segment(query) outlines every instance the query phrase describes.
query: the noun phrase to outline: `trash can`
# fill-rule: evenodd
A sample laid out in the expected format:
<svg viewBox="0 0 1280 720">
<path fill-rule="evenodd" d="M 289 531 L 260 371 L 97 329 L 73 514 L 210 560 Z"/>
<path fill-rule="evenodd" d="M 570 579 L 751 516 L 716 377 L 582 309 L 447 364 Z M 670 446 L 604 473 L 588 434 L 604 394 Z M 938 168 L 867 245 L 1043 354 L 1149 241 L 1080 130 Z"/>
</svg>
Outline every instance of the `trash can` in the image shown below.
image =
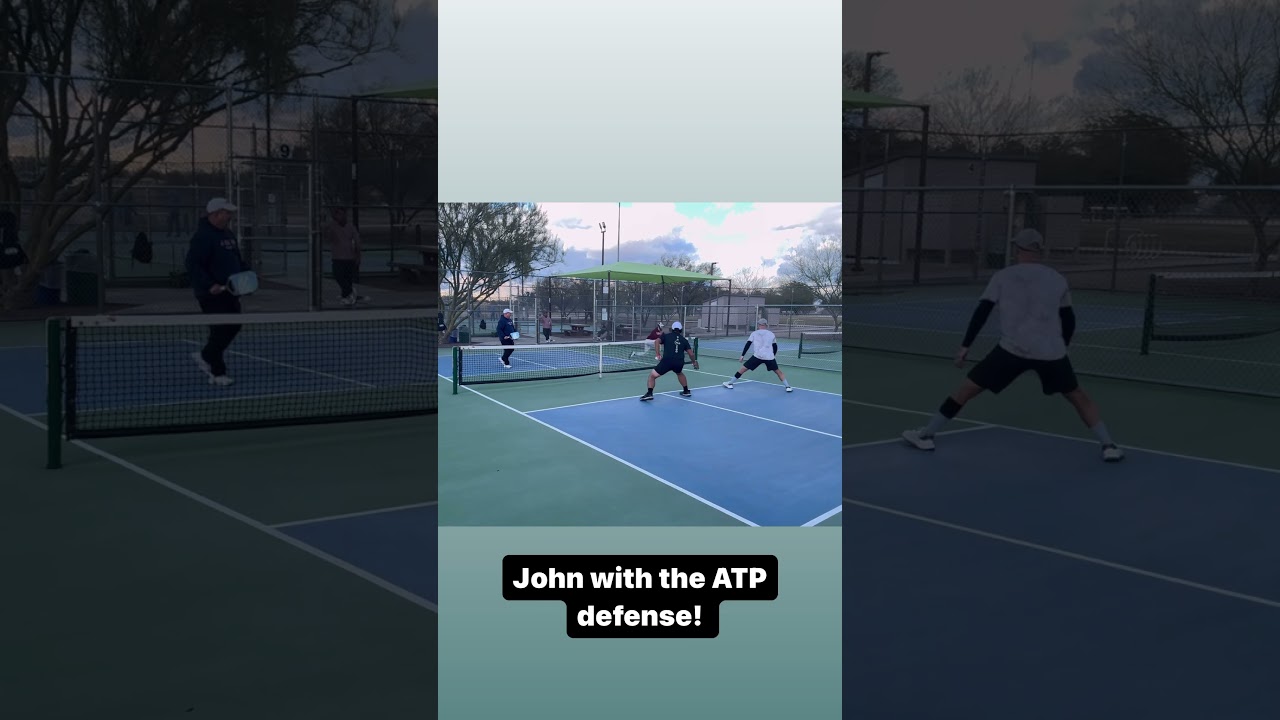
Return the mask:
<svg viewBox="0 0 1280 720">
<path fill-rule="evenodd" d="M 81 250 L 69 255 L 66 260 L 66 303 L 73 306 L 96 306 L 98 299 L 98 272 L 96 256 L 86 250 Z"/>
<path fill-rule="evenodd" d="M 458 344 L 469 344 L 471 341 L 471 334 L 469 328 L 466 326 L 462 326 L 457 329 Z"/>
<path fill-rule="evenodd" d="M 37 305 L 43 306 L 61 305 L 65 274 L 65 267 L 61 261 L 55 261 L 46 266 L 37 285 L 35 299 Z"/>
</svg>

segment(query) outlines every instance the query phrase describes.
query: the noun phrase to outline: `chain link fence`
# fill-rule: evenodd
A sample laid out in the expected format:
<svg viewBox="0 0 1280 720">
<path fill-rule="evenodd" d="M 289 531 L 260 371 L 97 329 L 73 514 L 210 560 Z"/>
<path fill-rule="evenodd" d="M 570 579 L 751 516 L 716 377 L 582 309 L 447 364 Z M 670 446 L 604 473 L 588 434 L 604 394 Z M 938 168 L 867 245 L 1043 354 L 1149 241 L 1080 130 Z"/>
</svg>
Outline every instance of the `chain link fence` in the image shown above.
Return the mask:
<svg viewBox="0 0 1280 720">
<path fill-rule="evenodd" d="M 7 124 L 9 142 L 4 159 L 14 171 L 10 182 L 0 182 L 0 212 L 11 212 L 30 263 L 12 272 L 5 283 L 10 293 L 25 271 L 36 275 L 17 305 L 62 303 L 128 312 L 191 312 L 192 306 L 184 265 L 187 243 L 211 197 L 227 197 L 242 208 L 234 226 L 245 254 L 262 279 L 262 289 L 246 302 L 246 311 L 304 310 L 338 306 L 323 230 L 333 207 L 346 207 L 363 240 L 360 290 L 380 306 L 433 306 L 438 300 L 436 215 L 436 104 L 368 97 L 342 97 L 286 93 L 263 99 L 234 89 L 83 78 L 24 77 L 12 86 L 25 93 Z M 65 80 L 77 102 L 63 109 L 45 87 Z"/>
<path fill-rule="evenodd" d="M 1085 374 L 1267 396 L 1280 396 L 1280 216 L 1280 187 L 1114 186 L 867 188 L 863 216 L 865 249 L 858 272 L 847 257 L 844 343 L 851 348 L 952 358 L 983 284 L 994 273 L 1014 261 L 1009 241 L 1023 227 L 1041 231 L 1047 244 L 1044 262 L 1064 273 L 1071 285 L 1079 321 L 1072 347 L 1072 362 Z M 995 342 L 999 319 L 991 319 L 976 351 L 983 352 Z M 917 214 L 915 200 L 923 193 L 925 213 Z"/>
</svg>

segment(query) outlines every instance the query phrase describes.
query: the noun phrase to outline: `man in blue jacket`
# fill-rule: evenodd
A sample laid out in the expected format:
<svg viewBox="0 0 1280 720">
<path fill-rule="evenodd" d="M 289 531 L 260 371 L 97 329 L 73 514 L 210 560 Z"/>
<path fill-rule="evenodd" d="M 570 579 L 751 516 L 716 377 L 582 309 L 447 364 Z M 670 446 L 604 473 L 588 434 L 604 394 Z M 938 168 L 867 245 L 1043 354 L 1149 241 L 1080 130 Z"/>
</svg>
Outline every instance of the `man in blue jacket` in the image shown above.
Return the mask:
<svg viewBox="0 0 1280 720">
<path fill-rule="evenodd" d="M 515 340 L 513 336 L 516 331 L 516 329 L 512 316 L 512 310 L 508 308 L 503 310 L 502 317 L 498 320 L 497 335 L 501 344 L 508 347 L 502 354 L 502 363 L 505 368 L 511 368 L 510 358 L 514 350 Z"/>
<path fill-rule="evenodd" d="M 238 208 L 224 198 L 213 198 L 206 206 L 207 217 L 201 219 L 191 240 L 186 259 L 186 268 L 193 291 L 203 314 L 240 314 L 241 308 L 239 300 L 227 287 L 230 276 L 248 269 L 241 255 L 236 237 L 229 229 L 229 224 Z M 207 343 L 201 351 L 192 353 L 192 357 L 203 372 L 208 375 L 212 384 L 224 386 L 232 384 L 223 355 L 241 329 L 241 325 L 212 325 L 210 329 Z"/>
</svg>

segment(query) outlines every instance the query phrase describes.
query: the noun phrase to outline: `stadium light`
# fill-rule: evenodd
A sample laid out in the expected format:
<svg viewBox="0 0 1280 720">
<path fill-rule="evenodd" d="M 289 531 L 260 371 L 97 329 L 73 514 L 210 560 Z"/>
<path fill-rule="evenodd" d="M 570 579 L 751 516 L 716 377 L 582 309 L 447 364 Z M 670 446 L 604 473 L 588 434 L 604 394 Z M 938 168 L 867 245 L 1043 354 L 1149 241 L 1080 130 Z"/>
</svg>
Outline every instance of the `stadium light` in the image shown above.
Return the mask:
<svg viewBox="0 0 1280 720">
<path fill-rule="evenodd" d="M 599 226 L 601 233 L 602 239 L 601 262 L 602 266 L 605 265 L 605 246 L 606 224 L 600 221 Z"/>
</svg>

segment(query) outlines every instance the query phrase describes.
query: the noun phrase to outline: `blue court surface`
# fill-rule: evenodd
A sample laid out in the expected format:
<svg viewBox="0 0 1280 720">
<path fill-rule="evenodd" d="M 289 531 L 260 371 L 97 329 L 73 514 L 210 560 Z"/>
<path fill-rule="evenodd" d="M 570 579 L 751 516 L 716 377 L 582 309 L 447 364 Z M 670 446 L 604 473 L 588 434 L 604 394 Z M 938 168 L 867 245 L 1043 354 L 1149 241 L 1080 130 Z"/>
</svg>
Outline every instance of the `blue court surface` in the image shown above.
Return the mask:
<svg viewBox="0 0 1280 720">
<path fill-rule="evenodd" d="M 278 530 L 345 563 L 374 578 L 383 586 L 399 594 L 404 592 L 438 605 L 437 578 L 437 539 L 438 507 L 435 502 L 275 525 Z"/>
<path fill-rule="evenodd" d="M 845 445 L 845 508 L 851 529 L 844 573 L 846 614 L 877 621 L 846 623 L 846 713 L 866 718 L 1232 718 L 1264 720 L 1280 714 L 1280 471 L 1152 451 L 1130 450 L 1124 463 L 1102 464 L 1096 442 L 1025 430 L 981 425 L 939 435 L 936 452 L 919 452 L 897 439 Z"/>
<path fill-rule="evenodd" d="M 761 368 L 729 389 L 721 386 L 739 366 L 719 359 L 703 360 L 699 369 L 684 365 L 693 397 L 683 398 L 673 374 L 657 379 L 654 401 L 639 401 L 654 361 L 652 351 L 603 356 L 593 348 L 570 351 L 552 345 L 537 352 L 518 346 L 509 369 L 498 363 L 501 347 L 463 354 L 463 378 L 451 424 L 442 431 L 440 470 L 444 491 L 456 494 L 446 507 L 457 524 L 566 524 L 814 526 L 840 524 L 840 470 L 841 406 L 838 374 L 782 365 L 794 390 L 786 393 L 777 377 Z M 574 367 L 576 351 L 589 356 L 580 377 L 546 379 L 556 371 Z M 453 375 L 452 354 L 442 353 L 438 361 L 442 380 Z M 520 492 L 508 484 L 511 463 L 519 465 Z M 600 363 L 633 372 L 590 372 Z M 501 443 L 495 445 L 494 432 L 503 432 Z"/>
<path fill-rule="evenodd" d="M 698 389 L 690 399 L 671 392 L 655 394 L 655 401 L 640 402 L 636 396 L 532 411 L 526 414 L 672 486 L 698 497 L 749 524 L 764 526 L 798 526 L 818 524 L 839 507 L 840 469 L 840 397 L 830 394 L 798 389 L 787 394 L 778 386 L 742 380 L 732 390 L 717 386 Z"/>
</svg>

